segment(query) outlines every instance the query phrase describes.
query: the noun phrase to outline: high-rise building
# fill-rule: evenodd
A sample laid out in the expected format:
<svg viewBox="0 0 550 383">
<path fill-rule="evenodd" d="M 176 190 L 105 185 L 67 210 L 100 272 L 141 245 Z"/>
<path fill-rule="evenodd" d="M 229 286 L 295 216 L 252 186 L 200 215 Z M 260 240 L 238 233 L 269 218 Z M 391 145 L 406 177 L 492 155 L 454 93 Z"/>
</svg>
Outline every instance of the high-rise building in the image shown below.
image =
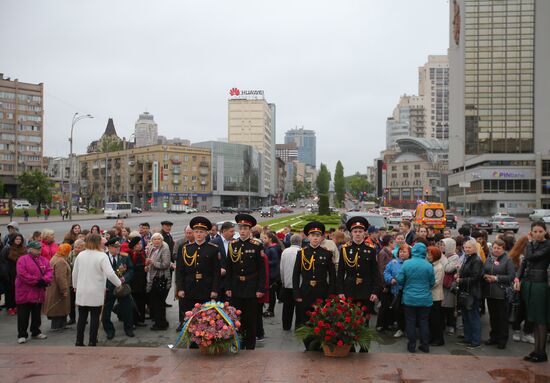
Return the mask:
<svg viewBox="0 0 550 383">
<path fill-rule="evenodd" d="M 550 109 L 548 105 L 550 93 L 550 45 L 547 38 L 550 34 L 550 2 L 545 0 L 476 1 L 472 0 L 451 0 L 450 5 L 450 37 L 449 46 L 450 102 L 449 203 L 455 206 L 463 207 L 475 214 L 489 214 L 499 211 L 505 211 L 511 214 L 525 214 L 544 203 L 544 193 L 549 204 L 550 188 L 545 188 L 540 177 L 541 156 L 548 155 L 550 139 Z"/>
<path fill-rule="evenodd" d="M 275 168 L 275 105 L 267 102 L 263 96 L 263 91 L 235 91 L 233 90 L 229 93 L 233 96 L 228 102 L 228 141 L 231 143 L 239 143 L 253 146 L 263 157 L 263 185 L 265 194 L 272 195 L 275 193 L 275 178 L 274 174 Z M 262 92 L 260 93 L 255 93 L 253 98 L 248 97 L 248 92 Z"/>
<path fill-rule="evenodd" d="M 434 138 L 447 140 L 449 137 L 449 64 L 447 55 L 429 55 L 427 63 L 423 66 L 418 68 L 419 72 L 419 96 L 423 97 L 424 103 L 424 115 L 425 129 L 424 138 Z"/>
<path fill-rule="evenodd" d="M 394 109 L 392 117 L 389 117 L 386 122 L 386 149 L 395 148 L 397 139 L 407 137 L 413 137 L 424 138 L 426 134 L 424 103 L 424 98 L 418 96 L 406 95 L 401 96 L 398 104 Z"/>
<path fill-rule="evenodd" d="M 158 127 L 154 120 L 154 116 L 147 112 L 143 112 L 145 113 L 140 114 L 138 119 L 135 124 L 135 147 L 141 147 L 153 145 L 156 145 L 158 141 Z"/>
<path fill-rule="evenodd" d="M 212 202 L 211 206 L 218 207 L 256 207 L 260 206 L 267 194 L 263 185 L 264 180 L 261 176 L 264 169 L 263 164 L 263 157 L 253 146 L 244 144 L 215 141 L 206 141 L 204 142 L 194 143 L 191 147 L 203 148 L 211 151 L 212 161 L 211 184 L 212 190 Z"/>
<path fill-rule="evenodd" d="M 12 80 L 0 73 L 0 176 L 4 185 L 6 193 L 17 196 L 17 176 L 26 171 L 42 170 L 43 148 L 43 83 L 35 84 L 20 82 L 16 79 Z"/>
<path fill-rule="evenodd" d="M 285 163 L 298 160 L 298 149 L 295 143 L 293 141 L 292 143 L 286 144 L 276 144 L 276 157 L 278 157 L 282 159 Z"/>
<path fill-rule="evenodd" d="M 297 128 L 289 130 L 285 133 L 285 144 L 295 143 L 298 149 L 298 160 L 316 169 L 316 136 L 314 130 L 307 130 L 302 127 L 299 129 Z"/>
</svg>

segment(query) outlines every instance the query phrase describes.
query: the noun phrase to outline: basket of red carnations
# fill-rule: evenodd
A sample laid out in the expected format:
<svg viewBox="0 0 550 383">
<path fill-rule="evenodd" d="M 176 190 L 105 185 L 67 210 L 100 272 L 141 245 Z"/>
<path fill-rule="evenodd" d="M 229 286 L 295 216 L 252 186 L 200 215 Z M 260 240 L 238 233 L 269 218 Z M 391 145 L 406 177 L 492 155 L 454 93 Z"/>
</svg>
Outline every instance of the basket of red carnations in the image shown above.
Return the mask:
<svg viewBox="0 0 550 383">
<path fill-rule="evenodd" d="M 318 300 L 309 314 L 309 319 L 304 326 L 302 326 L 296 330 L 296 335 L 303 340 L 309 340 L 318 341 L 322 346 L 325 356 L 331 356 L 342 357 L 347 356 L 352 346 L 358 346 L 363 349 L 368 350 L 372 341 L 377 339 L 376 333 L 365 326 L 366 316 L 366 307 L 352 301 L 351 299 L 341 298 L 334 296 L 324 300 Z"/>
<path fill-rule="evenodd" d="M 239 316 L 241 312 L 233 307 L 226 303 L 212 301 L 201 304 L 196 304 L 192 311 L 185 312 L 186 318 L 183 327 L 173 348 L 181 346 L 185 347 L 193 343 L 197 344 L 201 353 L 209 355 L 218 355 L 226 353 L 228 351 L 235 353 L 239 351 L 240 345 L 238 331 L 240 327 Z"/>
</svg>

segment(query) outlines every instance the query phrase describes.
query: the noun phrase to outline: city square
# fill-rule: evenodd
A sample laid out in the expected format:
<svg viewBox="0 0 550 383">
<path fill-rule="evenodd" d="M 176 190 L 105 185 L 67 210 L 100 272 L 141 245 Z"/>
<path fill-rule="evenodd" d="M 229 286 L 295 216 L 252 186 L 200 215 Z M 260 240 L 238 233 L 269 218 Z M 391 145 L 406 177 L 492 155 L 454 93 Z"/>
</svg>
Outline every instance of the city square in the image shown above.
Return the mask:
<svg viewBox="0 0 550 383">
<path fill-rule="evenodd" d="M 246 382 L 550 382 L 547 350 L 550 343 L 550 113 L 550 1 L 542 0 L 310 1 L 233 1 L 97 2 L 6 0 L 0 11 L 0 31 L 5 37 L 0 65 L 0 382 L 153 382 L 231 380 Z"/>
</svg>

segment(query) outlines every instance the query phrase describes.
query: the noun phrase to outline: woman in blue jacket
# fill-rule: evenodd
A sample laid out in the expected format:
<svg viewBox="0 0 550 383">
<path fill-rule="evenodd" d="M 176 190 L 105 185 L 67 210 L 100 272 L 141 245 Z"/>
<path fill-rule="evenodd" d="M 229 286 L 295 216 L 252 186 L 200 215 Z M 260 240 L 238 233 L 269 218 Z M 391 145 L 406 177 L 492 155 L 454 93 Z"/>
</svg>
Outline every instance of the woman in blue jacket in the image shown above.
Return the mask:
<svg viewBox="0 0 550 383">
<path fill-rule="evenodd" d="M 416 331 L 417 323 L 420 330 L 420 343 L 418 349 L 428 354 L 430 337 L 429 330 L 429 316 L 431 307 L 433 303 L 431 290 L 435 283 L 435 277 L 432 265 L 426 260 L 427 248 L 425 244 L 421 242 L 416 242 L 412 249 L 412 258 L 403 264 L 397 278 L 399 285 L 403 287 L 403 300 L 408 341 L 407 350 L 413 354 L 416 350 L 417 341 L 416 338 Z"/>
<path fill-rule="evenodd" d="M 401 269 L 404 262 L 410 258 L 411 252 L 411 248 L 408 244 L 404 243 L 398 249 L 397 258 L 388 263 L 384 271 L 384 280 L 386 285 L 390 286 L 390 290 L 392 294 L 392 301 L 399 298 L 397 297 L 402 288 L 397 281 L 397 277 Z M 395 338 L 399 338 L 403 336 L 405 331 L 405 320 L 403 308 L 400 301 L 398 307 L 399 308 L 393 310 L 394 319 L 397 321 L 399 327 L 394 336 Z"/>
</svg>

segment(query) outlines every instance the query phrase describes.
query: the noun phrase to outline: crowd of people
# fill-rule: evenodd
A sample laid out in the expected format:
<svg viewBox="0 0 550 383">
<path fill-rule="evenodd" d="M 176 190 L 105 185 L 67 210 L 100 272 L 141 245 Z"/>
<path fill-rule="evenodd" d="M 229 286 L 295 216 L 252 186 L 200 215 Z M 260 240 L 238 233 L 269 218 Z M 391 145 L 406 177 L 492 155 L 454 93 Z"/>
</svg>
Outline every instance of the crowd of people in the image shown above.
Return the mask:
<svg viewBox="0 0 550 383">
<path fill-rule="evenodd" d="M 236 223 L 226 222 L 219 227 L 204 217 L 194 217 L 184 231 L 184 237 L 176 243 L 171 236 L 172 222 L 163 221 L 159 230 L 151 230 L 149 223 L 142 223 L 135 232 L 118 219 L 112 228 L 102 231 L 96 224 L 87 231 L 75 223 L 59 242 L 52 230 L 46 229 L 24 239 L 16 222 L 10 223 L 0 251 L 0 288 L 8 315 L 17 315 L 18 343 L 27 343 L 30 334 L 33 339 L 47 339 L 41 328 L 41 314 L 51 321 L 51 331 L 62 331 L 74 323 L 77 328 L 76 346 L 83 346 L 85 329 L 89 322 L 89 346 L 97 345 L 100 323 L 109 341 L 115 337 L 112 313 L 122 321 L 125 335 L 129 337 L 150 318 L 152 331 L 166 331 L 169 327 L 166 312 L 168 294 L 174 284 L 174 299 L 178 300 L 179 324 L 175 328 L 180 332 L 187 310 L 210 299 L 228 301 L 241 311 L 241 335 L 243 349 L 255 349 L 256 342 L 264 339 L 263 317 L 274 317 L 277 300 L 282 303 L 282 328 L 289 331 L 307 323 L 309 311 L 318 300 L 333 295 L 352 299 L 364 306 L 367 326 L 372 315 L 376 314 L 376 330 L 397 338 L 406 336 L 408 352 L 429 352 L 431 347 L 444 346 L 446 337 L 457 336 L 458 344 L 474 350 L 483 344 L 501 349 L 508 346 L 510 325 L 513 340 L 534 343 L 534 351 L 524 358 L 532 362 L 547 361 L 546 347 L 548 326 L 550 322 L 550 243 L 545 222 L 534 222 L 528 234 L 517 238 L 513 232 L 500 233 L 491 244 L 487 232 L 464 225 L 453 238 L 450 228 L 437 233 L 430 227 L 414 227 L 405 220 L 394 230 L 372 227 L 364 217 L 353 217 L 342 227 L 327 230 L 321 222 L 309 222 L 299 234 L 289 226 L 278 232 L 260 226 L 250 214 L 237 214 Z M 307 350 L 318 350 L 321 345 L 312 338 L 304 341 Z M 489 315 L 489 328 L 482 331 L 481 315 Z"/>
</svg>

